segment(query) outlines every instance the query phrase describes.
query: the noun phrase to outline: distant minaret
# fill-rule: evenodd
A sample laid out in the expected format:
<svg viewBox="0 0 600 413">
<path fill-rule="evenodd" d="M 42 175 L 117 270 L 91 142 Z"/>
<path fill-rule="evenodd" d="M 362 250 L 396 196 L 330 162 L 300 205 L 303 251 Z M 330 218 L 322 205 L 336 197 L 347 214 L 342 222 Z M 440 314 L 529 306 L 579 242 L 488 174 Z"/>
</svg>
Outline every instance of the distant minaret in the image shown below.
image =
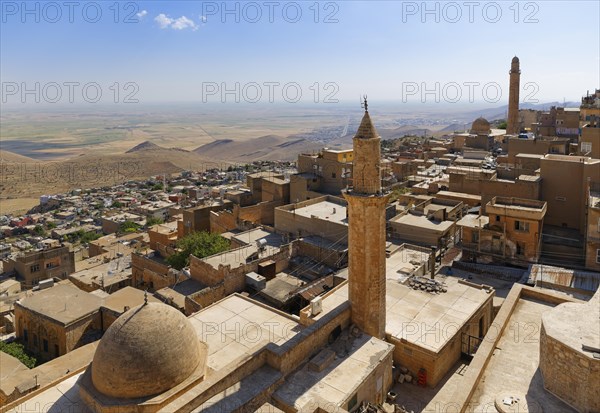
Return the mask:
<svg viewBox="0 0 600 413">
<path fill-rule="evenodd" d="M 519 101 L 520 79 L 520 65 L 518 57 L 515 56 L 512 60 L 510 73 L 509 98 L 507 128 L 506 133 L 510 135 L 515 135 L 520 132 L 519 117 Z"/>
<path fill-rule="evenodd" d="M 385 251 L 386 235 L 385 208 L 389 198 L 381 192 L 380 151 L 380 138 L 369 116 L 366 96 L 364 102 L 365 113 L 353 141 L 354 156 L 353 165 L 353 188 L 343 192 L 348 204 L 348 212 L 349 234 L 348 238 L 349 252 L 349 298 L 351 305 L 351 321 L 367 334 L 381 339 L 385 339 L 386 311 L 386 255 Z"/>
</svg>

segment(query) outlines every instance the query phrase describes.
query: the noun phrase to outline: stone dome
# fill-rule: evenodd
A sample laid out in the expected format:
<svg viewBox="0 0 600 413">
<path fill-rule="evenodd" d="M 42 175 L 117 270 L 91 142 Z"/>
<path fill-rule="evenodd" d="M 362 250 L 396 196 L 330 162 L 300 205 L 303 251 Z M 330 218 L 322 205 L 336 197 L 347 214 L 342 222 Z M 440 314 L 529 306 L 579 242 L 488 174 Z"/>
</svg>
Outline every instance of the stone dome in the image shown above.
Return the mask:
<svg viewBox="0 0 600 413">
<path fill-rule="evenodd" d="M 489 134 L 491 131 L 490 123 L 484 118 L 482 117 L 478 117 L 472 124 L 471 130 L 470 132 L 474 134 Z"/>
<path fill-rule="evenodd" d="M 91 367 L 91 380 L 96 390 L 109 397 L 130 399 L 157 395 L 176 386 L 189 377 L 199 367 L 200 363 L 206 364 L 207 347 L 200 344 L 199 339 L 189 320 L 180 312 L 170 306 L 160 303 L 146 303 L 129 310 L 122 315 L 107 329 L 96 350 Z"/>
</svg>

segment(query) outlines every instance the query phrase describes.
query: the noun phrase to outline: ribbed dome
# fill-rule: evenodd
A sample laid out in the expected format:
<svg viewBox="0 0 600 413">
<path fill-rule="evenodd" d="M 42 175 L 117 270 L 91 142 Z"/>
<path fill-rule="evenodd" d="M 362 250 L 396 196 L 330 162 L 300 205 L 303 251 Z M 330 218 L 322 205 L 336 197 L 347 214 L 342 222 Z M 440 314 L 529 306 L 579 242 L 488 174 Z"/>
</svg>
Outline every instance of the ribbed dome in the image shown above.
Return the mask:
<svg viewBox="0 0 600 413">
<path fill-rule="evenodd" d="M 92 364 L 92 382 L 96 390 L 107 396 L 118 398 L 139 398 L 159 394 L 178 385 L 192 374 L 200 363 L 205 363 L 207 355 L 205 346 L 201 346 L 194 329 L 188 319 L 181 313 L 172 307 L 161 303 L 148 303 L 131 309 L 123 314 L 107 329 L 96 350 Z"/>
<path fill-rule="evenodd" d="M 490 124 L 485 118 L 481 117 L 479 117 L 472 123 L 471 132 L 471 133 L 480 134 L 489 134 L 491 131 Z"/>
</svg>

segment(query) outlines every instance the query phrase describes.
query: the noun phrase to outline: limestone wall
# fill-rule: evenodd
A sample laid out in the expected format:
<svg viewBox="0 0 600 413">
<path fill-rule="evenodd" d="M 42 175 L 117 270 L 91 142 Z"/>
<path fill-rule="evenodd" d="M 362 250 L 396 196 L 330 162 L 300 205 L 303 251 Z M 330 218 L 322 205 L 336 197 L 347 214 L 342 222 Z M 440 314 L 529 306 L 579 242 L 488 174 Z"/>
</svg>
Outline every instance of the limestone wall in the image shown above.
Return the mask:
<svg viewBox="0 0 600 413">
<path fill-rule="evenodd" d="M 600 363 L 600 359 L 594 359 L 576 351 L 550 336 L 548 336 L 543 322 L 540 333 L 540 362 L 539 366 L 544 380 L 544 387 L 559 398 L 583 413 L 592 413 L 600 411 Z"/>
</svg>

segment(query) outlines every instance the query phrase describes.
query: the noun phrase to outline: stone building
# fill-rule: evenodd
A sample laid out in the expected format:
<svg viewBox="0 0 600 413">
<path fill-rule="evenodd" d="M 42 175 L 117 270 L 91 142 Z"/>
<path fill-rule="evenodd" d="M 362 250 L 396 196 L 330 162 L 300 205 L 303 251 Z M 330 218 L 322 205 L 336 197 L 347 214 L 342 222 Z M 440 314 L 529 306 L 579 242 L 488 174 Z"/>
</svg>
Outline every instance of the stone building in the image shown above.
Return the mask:
<svg viewBox="0 0 600 413">
<path fill-rule="evenodd" d="M 347 245 L 348 218 L 346 200 L 328 195 L 312 199 L 279 207 L 275 211 L 275 228 L 277 232 L 288 235 L 292 239 L 299 237 L 314 235 L 327 239 L 333 242 L 340 242 Z"/>
<path fill-rule="evenodd" d="M 27 350 L 35 354 L 42 360 L 48 360 L 64 355 L 81 346 L 98 339 L 102 333 L 102 321 L 100 310 L 102 299 L 96 295 L 85 292 L 69 284 L 59 284 L 52 287 L 25 297 L 15 303 L 14 308 L 16 337 L 23 344 Z"/>
<path fill-rule="evenodd" d="M 481 256 L 491 257 L 494 261 L 509 262 L 520 265 L 526 265 L 537 262 L 540 256 L 542 227 L 547 208 L 547 203 L 541 201 L 525 199 L 501 197 L 494 197 L 486 206 L 486 216 L 468 215 L 456 223 L 462 231 L 462 246 L 464 250 L 463 259 L 477 258 Z"/>
<path fill-rule="evenodd" d="M 24 289 L 29 289 L 37 285 L 40 281 L 52 278 L 64 279 L 75 271 L 74 253 L 70 251 L 68 246 L 62 245 L 56 247 L 35 251 L 27 252 L 15 258 L 9 258 L 3 267 L 4 272 L 16 272 L 17 280 L 21 282 Z"/>
<path fill-rule="evenodd" d="M 193 232 L 202 231 L 211 231 L 210 222 L 210 211 L 220 211 L 231 207 L 231 201 L 228 200 L 218 201 L 211 201 L 207 204 L 188 209 L 183 209 L 183 219 L 178 222 L 178 229 L 179 237 L 181 238 Z"/>
<path fill-rule="evenodd" d="M 582 100 L 580 107 L 580 129 L 579 146 L 580 154 L 584 156 L 589 156 L 595 159 L 600 159 L 600 89 L 597 89 L 593 95 L 587 94 Z"/>
<path fill-rule="evenodd" d="M 298 173 L 291 176 L 290 193 L 290 202 L 297 202 L 324 195 L 322 194 L 340 195 L 342 190 L 347 186 L 350 181 L 352 174 L 352 163 L 354 159 L 354 155 L 353 150 L 334 150 L 325 148 L 317 154 L 299 154 L 297 164 Z"/>
<path fill-rule="evenodd" d="M 540 162 L 541 194 L 540 199 L 547 202 L 547 212 L 545 223 L 549 225 L 568 228 L 576 230 L 581 234 L 585 234 L 586 200 L 588 184 L 600 182 L 600 160 L 593 159 L 588 157 L 559 155 L 545 155 Z"/>
<path fill-rule="evenodd" d="M 600 358 L 596 357 L 600 349 L 600 334 L 598 314 L 600 307 L 600 291 L 587 303 L 563 303 L 544 313 L 541 320 L 540 345 L 539 352 L 540 356 L 539 367 L 543 378 L 544 388 L 575 408 L 579 412 L 589 413 L 600 411 L 600 394 L 597 390 L 600 386 Z"/>
<path fill-rule="evenodd" d="M 587 210 L 586 241 L 585 254 L 586 258 L 585 263 L 586 268 L 593 271 L 600 271 L 600 191 L 596 190 L 600 188 L 600 184 L 596 184 L 591 188 L 589 192 Z"/>
</svg>

